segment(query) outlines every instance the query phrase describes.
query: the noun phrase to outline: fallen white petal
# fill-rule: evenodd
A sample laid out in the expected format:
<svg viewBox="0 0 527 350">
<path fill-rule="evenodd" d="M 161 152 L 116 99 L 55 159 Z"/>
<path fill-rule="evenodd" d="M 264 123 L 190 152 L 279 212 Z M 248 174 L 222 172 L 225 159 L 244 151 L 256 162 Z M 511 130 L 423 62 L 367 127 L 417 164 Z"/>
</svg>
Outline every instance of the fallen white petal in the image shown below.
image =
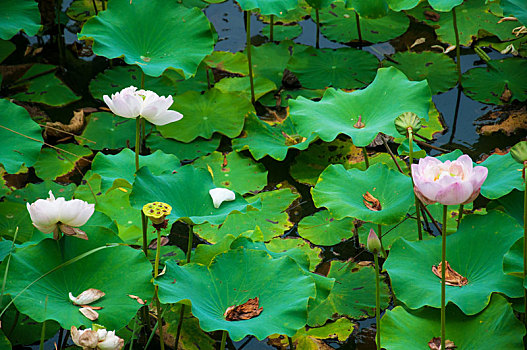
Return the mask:
<svg viewBox="0 0 527 350">
<path fill-rule="evenodd" d="M 215 208 L 219 208 L 221 204 L 225 201 L 231 201 L 235 200 L 235 193 L 232 191 L 228 189 L 224 188 L 215 188 L 208 191 L 213 201 L 213 204 Z"/>
<path fill-rule="evenodd" d="M 72 302 L 78 305 L 86 305 L 91 303 L 102 298 L 105 294 L 105 293 L 97 289 L 91 288 L 89 289 L 84 291 L 76 297 L 74 297 L 70 291 L 69 296 L 69 297 Z"/>
<path fill-rule="evenodd" d="M 90 320 L 93 321 L 97 320 L 99 316 L 99 314 L 95 311 L 89 308 L 85 307 L 84 308 L 80 308 L 79 311 L 86 317 Z"/>
</svg>

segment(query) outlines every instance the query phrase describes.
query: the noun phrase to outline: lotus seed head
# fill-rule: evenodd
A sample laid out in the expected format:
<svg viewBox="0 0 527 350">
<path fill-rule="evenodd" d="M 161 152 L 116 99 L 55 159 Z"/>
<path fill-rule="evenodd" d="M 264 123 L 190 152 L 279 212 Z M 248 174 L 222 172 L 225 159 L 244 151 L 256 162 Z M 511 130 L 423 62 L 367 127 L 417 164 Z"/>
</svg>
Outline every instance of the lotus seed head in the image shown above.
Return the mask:
<svg viewBox="0 0 527 350">
<path fill-rule="evenodd" d="M 165 219 L 165 217 L 171 213 L 172 207 L 166 203 L 160 202 L 154 202 L 143 205 L 143 212 L 154 224 L 158 224 L 162 223 Z"/>
</svg>

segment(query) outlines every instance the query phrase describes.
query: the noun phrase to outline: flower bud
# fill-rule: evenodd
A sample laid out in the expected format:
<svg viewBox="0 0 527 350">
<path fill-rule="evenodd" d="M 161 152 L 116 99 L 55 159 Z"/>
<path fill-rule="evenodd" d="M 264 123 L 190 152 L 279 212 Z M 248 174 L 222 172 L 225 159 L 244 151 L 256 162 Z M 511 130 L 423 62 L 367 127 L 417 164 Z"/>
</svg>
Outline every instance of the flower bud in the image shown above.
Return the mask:
<svg viewBox="0 0 527 350">
<path fill-rule="evenodd" d="M 379 238 L 373 229 L 370 229 L 370 230 L 367 241 L 367 248 L 370 252 L 374 254 L 378 254 L 381 250 L 381 243 Z"/>
<path fill-rule="evenodd" d="M 408 128 L 412 128 L 414 133 L 418 132 L 421 128 L 421 121 L 419 117 L 415 113 L 411 112 L 405 112 L 399 116 L 394 120 L 396 130 L 402 135 L 407 136 Z"/>
<path fill-rule="evenodd" d="M 519 163 L 524 164 L 527 160 L 527 141 L 521 141 L 515 145 L 510 149 L 510 153 L 513 158 Z"/>
<path fill-rule="evenodd" d="M 153 202 L 147 204 L 143 206 L 143 213 L 151 220 L 153 224 L 162 224 L 165 220 L 166 216 L 167 216 L 171 213 L 172 207 L 166 203 L 158 202 Z"/>
</svg>

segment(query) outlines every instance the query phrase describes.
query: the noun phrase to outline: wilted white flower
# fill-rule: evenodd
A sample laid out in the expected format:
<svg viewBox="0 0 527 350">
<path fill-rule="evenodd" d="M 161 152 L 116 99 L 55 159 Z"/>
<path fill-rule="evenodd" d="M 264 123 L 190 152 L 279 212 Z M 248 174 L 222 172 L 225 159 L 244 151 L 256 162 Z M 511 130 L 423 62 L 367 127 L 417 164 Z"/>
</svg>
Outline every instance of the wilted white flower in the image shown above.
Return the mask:
<svg viewBox="0 0 527 350">
<path fill-rule="evenodd" d="M 31 204 L 27 203 L 27 208 L 34 226 L 44 233 L 54 233 L 54 238 L 59 239 L 59 228 L 64 234 L 69 235 L 76 236 L 80 238 L 87 239 L 86 234 L 76 227 L 84 225 L 94 212 L 94 205 L 81 200 L 75 199 L 67 201 L 62 197 L 56 199 L 51 191 L 49 191 L 50 198 L 46 199 L 39 199 L 35 202 Z"/>
<path fill-rule="evenodd" d="M 97 347 L 101 350 L 119 350 L 123 347 L 124 343 L 124 340 L 119 337 L 115 335 L 115 331 L 108 331 L 105 336 L 103 340 L 98 343 Z M 98 332 L 101 331 L 100 329 Z"/>
<path fill-rule="evenodd" d="M 74 343 L 79 346 L 83 348 L 83 350 L 90 350 L 94 349 L 105 350 L 120 350 L 124 345 L 124 340 L 119 337 L 115 335 L 115 331 L 108 331 L 104 328 L 100 328 L 96 331 L 89 328 L 84 330 L 78 330 L 75 326 L 71 326 L 71 336 Z"/>
<path fill-rule="evenodd" d="M 232 191 L 228 189 L 224 188 L 215 188 L 208 191 L 213 201 L 213 204 L 215 208 L 219 208 L 221 204 L 225 201 L 231 201 L 235 200 L 235 193 Z"/>
<path fill-rule="evenodd" d="M 91 288 L 84 291 L 76 297 L 75 298 L 71 292 L 69 292 L 69 298 L 74 304 L 81 305 L 86 305 L 98 300 L 98 299 L 102 298 L 105 294 L 105 293 L 99 290 L 94 288 Z"/>
<path fill-rule="evenodd" d="M 135 118 L 141 116 L 150 122 L 156 125 L 163 125 L 180 120 L 184 116 L 180 113 L 169 109 L 173 102 L 172 96 L 165 97 L 157 95 L 155 92 L 147 90 L 138 90 L 133 85 L 110 96 L 106 95 L 102 96 L 105 102 L 113 113 L 119 116 L 127 118 Z"/>
</svg>

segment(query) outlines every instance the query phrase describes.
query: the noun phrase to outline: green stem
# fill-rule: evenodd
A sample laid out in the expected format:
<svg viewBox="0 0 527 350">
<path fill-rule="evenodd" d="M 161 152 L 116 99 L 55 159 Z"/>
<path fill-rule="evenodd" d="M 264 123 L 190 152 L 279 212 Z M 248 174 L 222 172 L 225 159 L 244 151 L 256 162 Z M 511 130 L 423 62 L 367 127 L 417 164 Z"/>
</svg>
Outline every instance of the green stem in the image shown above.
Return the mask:
<svg viewBox="0 0 527 350">
<path fill-rule="evenodd" d="M 180 316 L 179 319 L 176 333 L 175 340 L 175 344 L 174 348 L 179 350 L 178 345 L 182 327 L 183 319 L 185 311 L 185 305 L 183 304 L 181 304 Z"/>
<path fill-rule="evenodd" d="M 133 331 L 130 340 L 129 350 L 133 350 L 133 342 L 135 338 L 135 336 L 137 329 L 137 315 L 133 318 L 134 322 Z"/>
<path fill-rule="evenodd" d="M 189 230 L 188 243 L 186 255 L 186 263 L 189 263 L 191 258 L 192 247 L 193 243 L 193 225 L 189 225 Z"/>
<path fill-rule="evenodd" d="M 270 41 L 273 42 L 274 40 L 274 15 L 271 15 L 270 18 Z"/>
<path fill-rule="evenodd" d="M 40 341 L 39 348 L 39 350 L 43 350 L 44 349 L 44 345 L 46 328 L 46 320 L 44 320 L 42 324 Z M 45 307 L 44 314 L 46 317 L 47 310 L 48 296 L 46 296 L 45 301 Z"/>
<path fill-rule="evenodd" d="M 254 105 L 255 101 L 254 85 L 253 78 L 253 71 L 252 67 L 251 50 L 251 32 L 250 28 L 251 20 L 251 13 L 250 11 L 246 11 L 246 30 L 247 38 L 246 36 L 247 54 L 248 64 L 251 93 L 251 101 Z"/>
<path fill-rule="evenodd" d="M 380 314 L 380 285 L 379 266 L 377 253 L 374 253 L 374 258 L 376 278 L 376 336 L 377 350 L 381 350 L 381 337 Z"/>
<path fill-rule="evenodd" d="M 417 196 L 414 191 L 414 198 L 416 210 L 416 214 L 418 234 L 418 240 L 423 240 L 422 229 L 420 211 L 420 202 L 417 197 Z M 409 163 L 410 167 L 409 168 L 410 176 L 412 180 L 412 184 L 414 187 L 414 184 L 411 167 L 413 163 L 413 130 L 410 126 L 407 130 L 408 130 L 409 150 Z"/>
<path fill-rule="evenodd" d="M 92 0 L 92 2 L 96 17 L 98 15 L 98 11 L 96 3 L 96 0 Z"/>
<path fill-rule="evenodd" d="M 387 256 L 387 254 L 382 242 L 382 225 L 378 224 L 378 234 L 379 240 L 381 244 L 381 249 L 383 256 L 386 260 Z"/>
<path fill-rule="evenodd" d="M 140 151 L 141 131 L 141 117 L 137 117 L 136 120 L 136 129 L 135 148 L 135 166 L 137 172 L 139 169 L 139 155 Z"/>
<path fill-rule="evenodd" d="M 155 324 L 149 337 L 144 347 L 144 349 L 149 349 L 149 346 L 152 340 L 159 325 L 159 317 Z M 160 318 L 163 318 L 164 314 L 166 310 L 166 308 L 163 312 L 163 313 Z"/>
<path fill-rule="evenodd" d="M 158 294 L 158 285 L 155 285 L 155 296 L 157 311 L 159 328 L 160 346 L 160 350 L 164 350 L 165 346 L 164 347 L 163 327 L 161 305 Z M 159 262 L 160 256 L 161 238 L 161 234 L 160 229 L 156 229 L 157 234 L 157 238 L 156 255 L 154 269 L 154 278 L 158 278 Z"/>
<path fill-rule="evenodd" d="M 461 84 L 461 77 L 462 79 L 460 64 L 460 46 L 459 33 L 457 23 L 456 9 L 455 6 L 452 10 L 453 21 L 453 25 L 455 34 L 456 44 L 456 64 L 458 75 L 458 84 Z"/>
<path fill-rule="evenodd" d="M 291 337 L 288 336 L 289 348 L 289 350 L 291 350 L 295 349 L 293 342 Z"/>
<path fill-rule="evenodd" d="M 222 335 L 221 344 L 220 346 L 220 350 L 225 350 L 227 335 L 227 331 L 223 330 Z"/>
<path fill-rule="evenodd" d="M 457 229 L 459 229 L 459 226 L 463 216 L 464 206 L 463 204 L 460 204 L 459 207 L 458 219 L 457 224 Z"/>
<path fill-rule="evenodd" d="M 366 167 L 366 171 L 369 167 L 369 159 L 367 154 L 366 147 L 362 147 L 363 154 L 365 162 Z"/>
<path fill-rule="evenodd" d="M 10 263 L 11 257 L 14 247 L 15 243 L 18 233 L 19 227 L 17 226 L 14 234 L 13 239 L 11 246 L 11 248 L 8 255 L 5 269 L 4 274 L 1 291 L 0 298 L 0 307 L 3 303 L 3 297 L 5 289 Z"/>
<path fill-rule="evenodd" d="M 320 30 L 320 24 L 319 13 L 319 9 L 315 9 L 316 17 L 316 46 L 317 50 L 319 48 Z"/>
<path fill-rule="evenodd" d="M 441 283 L 441 349 L 445 349 L 446 333 L 446 310 L 445 306 L 446 284 L 446 247 L 447 225 L 447 212 L 448 206 L 444 204 L 443 209 L 443 215 L 442 238 L 442 259 L 441 268 L 442 272 Z"/>
<path fill-rule="evenodd" d="M 355 15 L 357 28 L 359 43 L 359 49 L 362 49 L 363 44 L 361 31 L 360 22 L 360 18 L 359 14 L 355 11 Z"/>
<path fill-rule="evenodd" d="M 179 318 L 176 335 L 175 340 L 175 349 L 178 349 L 178 345 L 182 326 L 185 309 L 185 305 L 181 304 L 180 318 Z M 193 242 L 193 225 L 189 225 L 189 230 L 188 243 L 186 255 L 186 263 L 189 263 L 191 259 L 191 255 Z"/>
<path fill-rule="evenodd" d="M 524 176 L 525 187 L 524 192 L 524 212 L 523 216 L 524 222 L 524 234 L 523 255 L 523 279 L 525 280 L 527 273 L 527 178 Z M 524 321 L 527 325 L 527 290 L 524 288 L 524 298 L 525 310 Z M 524 174 L 527 170 L 527 164 L 524 162 Z"/>
</svg>

